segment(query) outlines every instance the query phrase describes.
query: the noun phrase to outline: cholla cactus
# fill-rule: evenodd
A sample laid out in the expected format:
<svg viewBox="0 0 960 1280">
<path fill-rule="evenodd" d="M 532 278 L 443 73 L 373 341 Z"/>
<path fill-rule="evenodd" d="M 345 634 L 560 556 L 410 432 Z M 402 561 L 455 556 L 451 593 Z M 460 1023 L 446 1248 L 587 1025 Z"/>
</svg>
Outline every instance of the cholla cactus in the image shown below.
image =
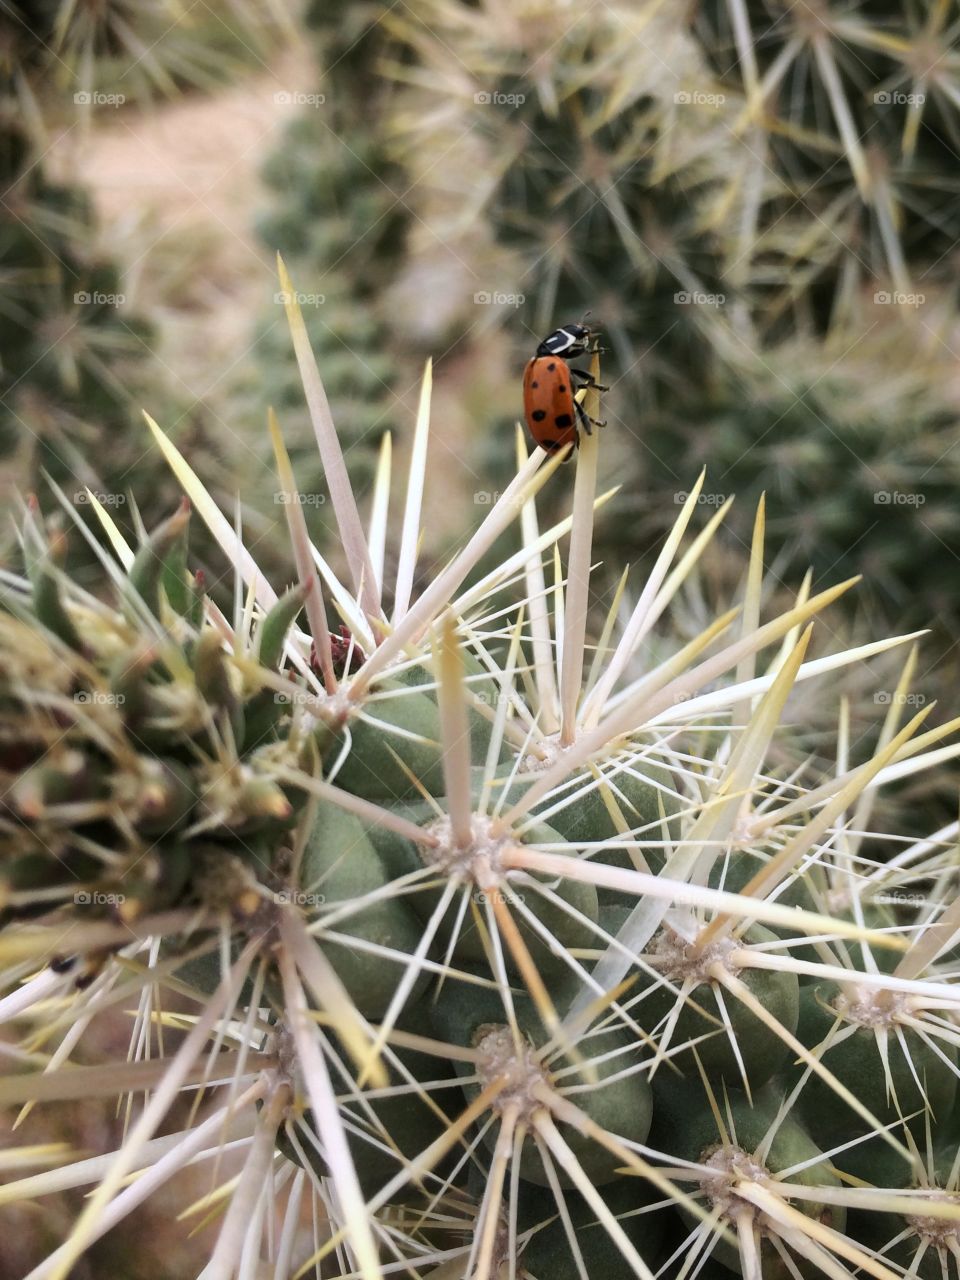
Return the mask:
<svg viewBox="0 0 960 1280">
<path fill-rule="evenodd" d="M 65 125 L 83 130 L 95 112 L 121 107 L 145 96 L 223 80 L 245 59 L 276 44 L 288 21 L 282 0 L 255 11 L 240 0 L 186 7 L 173 0 L 108 0 L 95 4 L 43 0 L 39 3 L 6 5 L 0 35 L 0 181 L 4 194 L 0 217 L 0 452 L 6 465 L 34 485 L 46 470 L 79 495 L 82 484 L 122 505 L 133 487 L 151 516 L 176 494 L 166 475 L 146 476 L 137 439 L 140 404 L 177 399 L 155 363 L 144 360 L 154 337 L 152 326 L 134 310 L 120 265 L 104 245 L 88 193 L 78 181 L 54 181 L 47 165 L 52 133 Z M 181 404 L 181 436 L 195 429 L 194 416 Z"/>
<path fill-rule="evenodd" d="M 0 380 L 0 451 L 7 455 L 20 447 L 26 472 L 49 468 L 59 477 L 74 475 L 96 488 L 105 482 L 101 464 L 89 461 L 100 431 L 122 439 L 125 426 L 133 417 L 129 389 L 146 351 L 148 327 L 120 309 L 125 301 L 119 269 L 97 252 L 93 213 L 82 189 L 49 181 L 17 106 L 14 73 L 0 81 L 0 172 L 6 193 L 0 224 L 0 273 L 5 284 L 0 320 L 4 356 Z"/>
<path fill-rule="evenodd" d="M 251 6 L 243 0 L 215 0 L 198 11 L 172 0 L 103 0 L 96 4 L 78 4 L 70 0 L 42 0 L 26 3 L 10 0 L 2 52 L 30 75 L 38 76 L 28 93 L 34 104 L 51 90 L 79 92 L 78 107 L 97 107 L 96 95 L 118 96 L 121 102 L 197 87 L 219 86 L 243 68 L 260 64 L 262 56 L 293 31 L 290 12 L 285 0 L 269 0 L 264 6 Z"/>
<path fill-rule="evenodd" d="M 411 216 L 405 197 L 409 183 L 399 166 L 389 158 L 382 138 L 389 93 L 376 69 L 388 43 L 375 4 L 360 4 L 345 14 L 316 6 L 306 14 L 321 65 L 318 90 L 264 166 L 263 177 L 271 195 L 271 208 L 256 227 L 263 244 L 289 261 L 304 292 L 300 298 L 312 345 L 324 367 L 326 388 L 338 423 L 351 479 L 361 492 L 371 485 L 381 439 L 404 412 L 406 400 L 415 392 L 416 377 L 407 375 L 403 386 L 396 348 L 407 335 L 391 323 L 383 301 L 404 254 L 405 233 Z M 326 489 L 316 462 L 309 419 L 303 411 L 299 379 L 282 322 L 282 299 L 276 295 L 256 335 L 257 364 L 248 374 L 247 396 L 256 404 L 259 418 L 270 404 L 284 414 L 286 440 L 303 489 L 312 493 Z"/>
<path fill-rule="evenodd" d="M 53 1099 L 126 1097 L 128 1122 L 115 1150 L 71 1155 L 29 1143 L 8 1153 L 12 1166 L 40 1165 L 0 1188 L 0 1205 L 83 1191 L 71 1229 L 49 1256 L 29 1259 L 31 1280 L 60 1280 L 98 1239 L 194 1165 L 206 1186 L 183 1210 L 216 1223 L 211 1255 L 192 1267 L 209 1280 L 236 1276 L 501 1277 L 898 1276 L 956 1274 L 960 1212 L 955 1155 L 957 1039 L 955 824 L 917 844 L 871 828 L 876 789 L 957 755 L 909 706 L 912 653 L 871 748 L 851 743 L 841 704 L 835 767 L 783 775 L 768 767 L 788 694 L 913 639 L 906 635 L 819 658 L 810 653 L 813 623 L 851 584 L 798 598 L 778 617 L 760 619 L 765 509 L 758 509 L 744 599 L 678 650 L 654 659 L 653 630 L 725 518 L 725 508 L 694 534 L 699 478 L 625 619 L 626 574 L 588 643 L 593 524 L 611 497 L 595 491 L 601 432 L 580 441 L 571 516 L 541 531 L 535 501 L 561 461 L 519 449 L 514 482 L 414 599 L 430 432 L 430 370 L 425 373 L 400 524 L 397 578 L 384 581 L 391 471 L 385 448 L 368 523 L 361 522 L 291 282 L 281 273 L 297 358 L 340 529 L 347 574 L 339 578 L 312 544 L 278 422 L 269 423 L 299 581 L 279 596 L 177 450 L 153 422 L 152 434 L 236 573 L 233 617 L 213 607 L 189 565 L 186 504 L 134 550 L 97 505 L 117 558 L 103 561 L 114 602 L 83 594 L 58 568 L 63 539 L 28 508 L 22 529 L 27 578 L 5 575 L 2 623 L 3 904 L 1 1017 L 20 1032 L 0 1096 L 34 1114 Z M 133 1010 L 132 1045 L 124 1060 L 70 1065 L 91 1029 L 114 1009 Z M 479 579 L 472 572 L 515 524 L 520 536 Z"/>
<path fill-rule="evenodd" d="M 712 488 L 744 495 L 781 492 L 769 539 L 821 573 L 853 554 L 871 573 L 890 617 L 922 595 L 923 622 L 946 609 L 955 556 L 950 444 L 959 414 L 953 360 L 956 219 L 956 139 L 960 136 L 958 62 L 948 6 L 735 0 L 679 5 L 609 2 L 585 15 L 532 0 L 512 5 L 430 0 L 384 16 L 411 52 L 392 69 L 408 90 L 394 112 L 400 152 L 416 183 L 420 215 L 475 271 L 460 300 L 471 325 L 478 320 L 471 296 L 477 287 L 527 299 L 502 315 L 525 353 L 558 315 L 574 318 L 589 307 L 603 326 L 614 355 L 607 414 L 620 428 L 611 454 L 633 482 L 639 520 L 621 521 L 610 535 L 624 558 L 646 549 L 643 517 L 678 489 L 691 448 L 710 451 Z M 893 518 L 873 501 L 879 491 L 905 499 Z M 731 522 L 742 541 L 751 535 L 742 511 Z M 486 242 L 492 233 L 501 251 L 491 265 Z M 889 404 L 878 405 L 876 386 L 889 393 Z"/>
<path fill-rule="evenodd" d="M 879 617 L 893 613 L 921 626 L 940 618 L 945 624 L 937 648 L 946 654 L 952 646 L 952 620 L 956 607 L 948 567 L 960 550 L 952 511 L 958 479 L 953 449 L 958 411 L 952 356 L 944 340 L 954 323 L 953 302 L 930 300 L 923 313 L 865 305 L 860 308 L 861 336 L 852 344 L 845 330 L 821 340 L 809 337 L 785 341 L 745 362 L 743 378 L 719 379 L 698 417 L 668 411 L 650 422 L 646 434 L 650 452 L 649 484 L 665 495 L 677 491 L 678 443 L 690 463 L 709 463 L 714 503 L 730 492 L 754 502 L 766 488 L 778 510 L 771 522 L 771 540 L 814 569 L 816 579 L 863 570 L 865 594 Z M 641 528 L 664 527 L 663 507 L 636 497 L 627 501 L 632 518 Z M 740 539 L 749 539 L 749 522 L 742 513 L 735 526 Z"/>
</svg>

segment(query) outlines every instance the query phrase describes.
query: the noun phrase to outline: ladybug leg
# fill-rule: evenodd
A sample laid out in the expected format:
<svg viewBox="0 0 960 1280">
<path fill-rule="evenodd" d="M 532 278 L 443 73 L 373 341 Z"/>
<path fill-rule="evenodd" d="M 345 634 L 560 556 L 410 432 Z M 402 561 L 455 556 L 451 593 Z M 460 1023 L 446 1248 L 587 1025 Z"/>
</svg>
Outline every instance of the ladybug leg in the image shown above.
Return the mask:
<svg viewBox="0 0 960 1280">
<path fill-rule="evenodd" d="M 609 391 L 609 387 L 596 382 L 591 374 L 587 371 L 579 369 L 570 369 L 571 377 L 579 379 L 579 385 L 578 389 L 591 388 L 601 391 Z"/>
<path fill-rule="evenodd" d="M 586 412 L 579 400 L 574 400 L 578 421 L 584 431 L 587 435 L 592 435 L 592 427 L 595 426 L 601 428 L 606 426 L 606 422 L 597 420 L 590 417 Z"/>
</svg>

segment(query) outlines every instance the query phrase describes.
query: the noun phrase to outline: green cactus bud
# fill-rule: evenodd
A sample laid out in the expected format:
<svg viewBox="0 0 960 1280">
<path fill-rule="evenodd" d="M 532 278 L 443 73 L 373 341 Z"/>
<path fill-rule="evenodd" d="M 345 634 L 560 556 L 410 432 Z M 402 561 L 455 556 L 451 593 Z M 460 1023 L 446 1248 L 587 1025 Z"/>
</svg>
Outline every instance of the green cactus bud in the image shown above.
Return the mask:
<svg viewBox="0 0 960 1280">
<path fill-rule="evenodd" d="M 128 798 L 135 816 L 134 820 L 138 830 L 146 834 L 168 832 L 186 821 L 196 800 L 192 775 L 187 767 L 175 759 L 158 759 L 142 757 L 139 763 L 139 770 L 132 781 L 136 793 Z M 127 801 L 123 788 L 117 786 L 118 798 Z"/>
<path fill-rule="evenodd" d="M 319 807 L 302 858 L 299 888 L 294 891 L 295 902 L 302 899 L 311 915 L 323 918 L 339 905 L 386 888 L 390 880 L 361 820 L 332 804 L 322 803 Z M 398 963 L 366 951 L 351 948 L 349 942 L 330 939 L 324 944 L 331 962 L 360 1011 L 370 1018 L 379 1018 L 386 1012 L 403 968 L 400 958 L 416 949 L 422 931 L 405 899 L 391 899 L 387 892 L 374 903 L 348 915 L 330 927 L 339 934 L 353 937 L 397 953 Z M 422 970 L 409 999 L 416 1000 L 428 984 L 429 974 Z"/>
<path fill-rule="evenodd" d="M 70 747 L 51 753 L 22 773 L 13 785 L 11 796 L 13 806 L 25 820 L 41 820 L 45 811 L 49 806 L 105 797 L 107 784 L 101 769 L 83 752 Z"/>
<path fill-rule="evenodd" d="M 256 656 L 263 667 L 274 671 L 278 670 L 288 632 L 299 614 L 307 597 L 310 585 L 297 584 L 289 588 L 282 594 L 266 616 L 257 631 L 256 644 Z"/>
<path fill-rule="evenodd" d="M 214 631 L 204 631 L 198 640 L 194 652 L 194 672 L 198 691 L 209 705 L 226 713 L 237 742 L 243 742 L 243 709 L 231 682 L 229 662 L 223 648 L 222 638 Z"/>
<path fill-rule="evenodd" d="M 413 774 L 427 791 L 436 794 L 443 792 L 443 780 L 438 709 L 435 702 L 425 694 L 412 691 L 400 682 L 392 679 L 379 682 L 375 692 L 380 696 L 364 704 L 364 714 L 368 719 L 352 718 L 348 726 L 353 746 L 334 779 L 338 786 L 365 798 L 391 803 L 416 797 L 420 793 L 403 766 Z M 391 726 L 402 732 L 390 733 Z M 337 757 L 335 747 L 330 757 Z"/>
<path fill-rule="evenodd" d="M 33 589 L 33 608 L 38 621 L 65 644 L 78 653 L 84 653 L 83 643 L 63 603 L 58 573 L 62 568 L 66 554 L 66 538 L 62 531 L 55 531 L 51 536 L 48 546 L 44 548 L 35 532 L 28 528 L 24 541 L 24 551 L 28 576 Z"/>
<path fill-rule="evenodd" d="M 184 498 L 177 511 L 154 529 L 137 553 L 129 574 L 129 586 L 143 601 L 155 617 L 160 617 L 160 589 L 162 584 L 170 583 L 178 600 L 185 600 L 187 585 L 185 578 L 177 579 L 178 562 L 182 557 L 185 571 L 186 541 L 190 518 L 190 503 Z"/>
</svg>

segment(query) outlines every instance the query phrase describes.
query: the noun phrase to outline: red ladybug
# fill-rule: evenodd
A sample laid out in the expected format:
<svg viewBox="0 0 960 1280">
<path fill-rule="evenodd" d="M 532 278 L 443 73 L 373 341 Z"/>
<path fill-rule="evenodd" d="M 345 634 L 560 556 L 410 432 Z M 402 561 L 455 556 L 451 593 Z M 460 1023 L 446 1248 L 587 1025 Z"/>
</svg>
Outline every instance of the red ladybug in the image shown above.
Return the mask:
<svg viewBox="0 0 960 1280">
<path fill-rule="evenodd" d="M 589 435 L 592 425 L 605 425 L 590 418 L 576 398 L 576 392 L 585 387 L 593 387 L 600 391 L 609 389 L 596 383 L 589 371 L 570 368 L 565 358 L 579 355 L 588 350 L 593 336 L 592 330 L 584 324 L 568 324 L 554 331 L 538 345 L 535 356 L 526 364 L 523 378 L 524 412 L 527 425 L 534 439 L 548 454 L 570 443 L 579 445 L 578 422 Z"/>
</svg>

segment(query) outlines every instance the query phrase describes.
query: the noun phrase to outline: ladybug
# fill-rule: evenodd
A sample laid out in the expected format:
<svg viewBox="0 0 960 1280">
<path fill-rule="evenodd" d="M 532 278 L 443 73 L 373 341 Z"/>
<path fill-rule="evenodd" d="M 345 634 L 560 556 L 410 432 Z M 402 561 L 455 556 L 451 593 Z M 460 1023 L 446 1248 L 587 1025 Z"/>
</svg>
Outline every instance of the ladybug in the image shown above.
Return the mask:
<svg viewBox="0 0 960 1280">
<path fill-rule="evenodd" d="M 590 435 L 592 425 L 606 425 L 590 418 L 576 397 L 576 392 L 585 387 L 592 387 L 600 391 L 609 390 L 596 382 L 588 371 L 570 368 L 566 359 L 587 352 L 593 337 L 593 330 L 581 323 L 571 323 L 555 330 L 538 345 L 535 355 L 525 366 L 523 381 L 524 411 L 527 426 L 536 443 L 549 454 L 571 443 L 576 447 L 579 443 L 578 423 Z"/>
</svg>

